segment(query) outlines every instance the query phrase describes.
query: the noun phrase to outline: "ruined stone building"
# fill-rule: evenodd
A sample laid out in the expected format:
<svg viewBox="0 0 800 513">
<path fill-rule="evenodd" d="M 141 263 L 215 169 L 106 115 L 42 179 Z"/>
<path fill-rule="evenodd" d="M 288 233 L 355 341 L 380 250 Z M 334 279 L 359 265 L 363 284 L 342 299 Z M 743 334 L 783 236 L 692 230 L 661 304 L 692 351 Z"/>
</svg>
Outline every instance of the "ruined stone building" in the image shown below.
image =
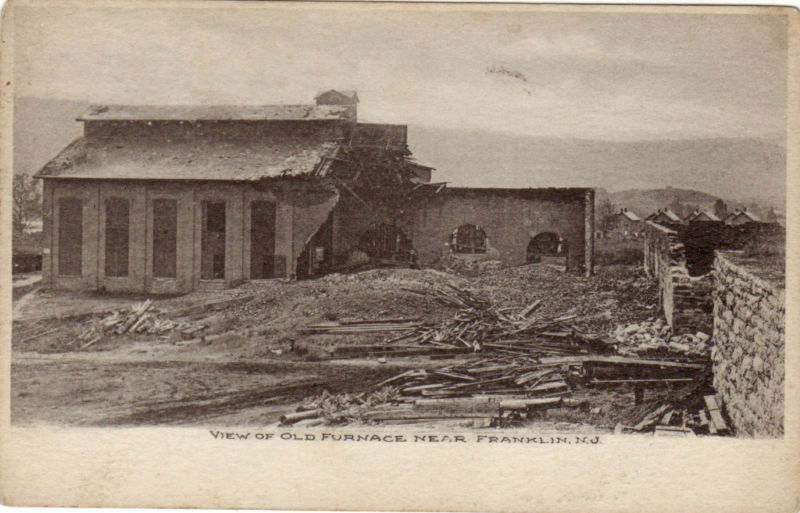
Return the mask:
<svg viewBox="0 0 800 513">
<path fill-rule="evenodd" d="M 310 277 L 368 262 L 431 266 L 447 258 L 493 258 L 513 266 L 549 256 L 563 259 L 568 268 L 591 272 L 593 263 L 594 191 L 588 188 L 548 189 L 491 189 L 453 188 L 431 181 L 433 168 L 414 162 L 408 149 L 406 125 L 360 123 L 357 119 L 357 93 L 331 90 L 317 95 L 315 104 L 264 106 L 103 106 L 90 108 L 81 118 L 85 134 L 65 148 L 37 174 L 44 184 L 43 284 L 57 288 L 180 294 L 196 289 L 232 286 L 247 280 Z"/>
</svg>

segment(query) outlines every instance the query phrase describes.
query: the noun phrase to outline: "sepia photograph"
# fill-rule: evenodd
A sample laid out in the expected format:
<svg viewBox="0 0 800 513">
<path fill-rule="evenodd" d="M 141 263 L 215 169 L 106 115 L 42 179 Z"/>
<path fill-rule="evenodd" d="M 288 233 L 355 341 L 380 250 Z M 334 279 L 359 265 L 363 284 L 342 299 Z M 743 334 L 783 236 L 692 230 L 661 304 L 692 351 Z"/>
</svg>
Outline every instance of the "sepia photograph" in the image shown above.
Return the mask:
<svg viewBox="0 0 800 513">
<path fill-rule="evenodd" d="M 418 442 L 490 446 L 652 444 L 654 439 L 713 439 L 723 446 L 749 440 L 783 440 L 796 425 L 787 423 L 786 290 L 790 152 L 798 137 L 789 130 L 796 92 L 790 65 L 798 12 L 791 8 L 631 8 L 461 4 L 179 2 L 155 3 L 19 1 L 5 6 L 3 26 L 5 66 L 3 100 L 12 175 L 2 199 L 10 210 L 9 420 L 17 431 L 116 428 L 169 428 L 211 441 Z"/>
</svg>

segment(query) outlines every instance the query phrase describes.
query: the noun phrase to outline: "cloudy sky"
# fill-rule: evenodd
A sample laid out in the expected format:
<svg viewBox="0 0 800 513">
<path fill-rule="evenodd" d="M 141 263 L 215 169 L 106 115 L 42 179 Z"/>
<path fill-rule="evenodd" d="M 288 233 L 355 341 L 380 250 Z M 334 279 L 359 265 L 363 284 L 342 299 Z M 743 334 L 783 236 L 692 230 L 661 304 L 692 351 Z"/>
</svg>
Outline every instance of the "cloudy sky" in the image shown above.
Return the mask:
<svg viewBox="0 0 800 513">
<path fill-rule="evenodd" d="M 14 12 L 16 95 L 106 103 L 163 104 L 209 103 L 221 104 L 309 103 L 319 88 L 355 88 L 360 95 L 359 118 L 366 121 L 395 122 L 435 127 L 478 128 L 517 134 L 620 140 L 710 137 L 754 137 L 781 140 L 785 135 L 786 85 L 786 25 L 783 16 L 771 15 L 559 12 L 504 6 L 487 7 L 459 5 L 416 7 L 361 5 L 357 12 L 343 5 L 258 6 L 199 4 L 192 8 L 39 7 L 18 5 Z"/>
</svg>

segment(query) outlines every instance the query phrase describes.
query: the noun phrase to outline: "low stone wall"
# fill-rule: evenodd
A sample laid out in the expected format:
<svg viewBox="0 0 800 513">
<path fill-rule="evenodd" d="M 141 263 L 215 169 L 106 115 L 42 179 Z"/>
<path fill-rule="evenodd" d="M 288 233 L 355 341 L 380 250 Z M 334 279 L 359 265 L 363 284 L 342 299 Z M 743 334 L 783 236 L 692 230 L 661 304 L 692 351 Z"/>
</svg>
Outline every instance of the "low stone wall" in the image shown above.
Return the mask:
<svg viewBox="0 0 800 513">
<path fill-rule="evenodd" d="M 690 333 L 701 331 L 710 335 L 713 329 L 713 305 L 712 292 L 714 285 L 714 279 L 711 273 L 697 277 L 690 277 L 685 267 L 672 274 L 672 321 L 673 333 L 677 334 Z"/>
<path fill-rule="evenodd" d="M 657 280 L 659 284 L 659 306 L 674 334 L 694 333 L 700 330 L 710 335 L 712 326 L 712 300 L 711 295 L 712 279 L 710 275 L 690 277 L 686 261 L 686 250 L 678 232 L 655 223 L 646 221 L 644 231 L 644 268 L 646 273 Z"/>
<path fill-rule="evenodd" d="M 714 332 L 712 352 L 714 387 L 722 399 L 737 434 L 756 437 L 773 437 L 783 435 L 784 407 L 784 362 L 785 290 L 782 284 L 773 283 L 757 276 L 747 266 L 736 263 L 735 256 L 717 250 L 714 263 L 715 283 L 713 292 L 714 306 Z"/>
</svg>

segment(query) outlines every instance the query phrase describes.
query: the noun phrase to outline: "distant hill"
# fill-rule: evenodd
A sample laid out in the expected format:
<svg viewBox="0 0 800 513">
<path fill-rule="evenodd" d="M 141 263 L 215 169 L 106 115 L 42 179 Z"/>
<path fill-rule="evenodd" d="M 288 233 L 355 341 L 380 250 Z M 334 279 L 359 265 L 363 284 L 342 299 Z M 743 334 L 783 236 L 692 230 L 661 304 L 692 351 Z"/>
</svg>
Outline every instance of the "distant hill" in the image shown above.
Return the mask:
<svg viewBox="0 0 800 513">
<path fill-rule="evenodd" d="M 717 197 L 750 205 L 754 202 L 784 210 L 785 196 L 785 149 L 777 143 L 756 139 L 727 139 L 669 140 L 624 142 L 520 136 L 484 131 L 423 127 L 411 125 L 409 129 L 409 145 L 419 162 L 435 166 L 434 180 L 450 182 L 454 186 L 512 187 L 591 186 L 608 190 L 614 203 L 644 214 L 669 203 L 677 196 L 682 203 L 711 207 Z M 14 172 L 35 173 L 64 147 L 82 133 L 82 124 L 74 120 L 87 108 L 88 103 L 17 96 L 14 107 Z"/>
<path fill-rule="evenodd" d="M 411 126 L 409 130 L 409 144 L 415 156 L 422 162 L 437 167 L 433 180 L 448 181 L 455 186 L 534 187 L 593 186 L 611 191 L 654 190 L 640 200 L 621 195 L 620 202 L 631 201 L 638 204 L 627 208 L 648 210 L 653 205 L 682 192 L 666 188 L 677 186 L 686 191 L 703 191 L 700 196 L 687 196 L 686 200 L 705 205 L 712 198 L 720 197 L 733 201 L 754 201 L 783 210 L 785 201 L 786 162 L 785 149 L 778 143 L 757 139 L 728 139 L 664 140 L 624 142 L 518 136 L 485 131 L 460 130 Z"/>
</svg>

